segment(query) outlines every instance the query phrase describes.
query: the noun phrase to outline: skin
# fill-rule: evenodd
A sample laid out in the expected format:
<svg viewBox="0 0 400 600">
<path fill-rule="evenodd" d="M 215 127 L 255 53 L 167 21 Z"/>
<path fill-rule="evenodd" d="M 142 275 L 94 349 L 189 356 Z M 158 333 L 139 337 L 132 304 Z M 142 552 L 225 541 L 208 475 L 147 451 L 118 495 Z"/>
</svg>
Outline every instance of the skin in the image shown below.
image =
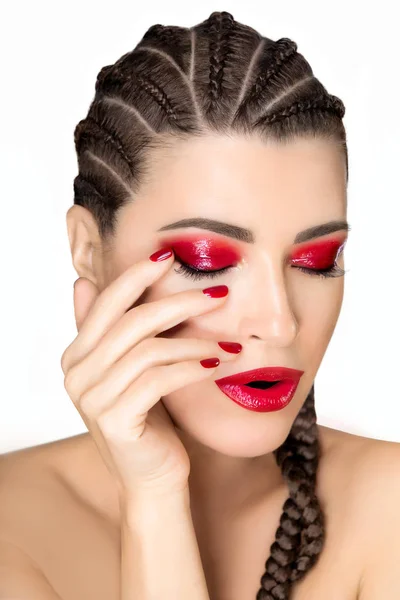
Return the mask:
<svg viewBox="0 0 400 600">
<path fill-rule="evenodd" d="M 171 269 L 144 293 L 139 302 L 150 302 L 189 288 L 226 284 L 230 291 L 225 303 L 218 309 L 186 321 L 159 335 L 240 342 L 244 348 L 233 360 L 222 362 L 210 378 L 182 388 L 162 400 L 190 457 L 190 508 L 210 596 L 214 600 L 254 600 L 288 492 L 272 453 L 285 440 L 313 382 L 336 325 L 343 299 L 344 277 L 322 279 L 290 267 L 302 253 L 292 243 L 297 233 L 311 226 L 346 217 L 345 159 L 334 145 L 322 140 L 296 141 L 286 146 L 269 145 L 253 139 L 211 137 L 184 142 L 152 157 L 151 178 L 132 203 L 121 210 L 114 246 L 104 249 L 90 211 L 75 205 L 67 213 L 68 233 L 74 267 L 79 276 L 88 278 L 101 290 L 133 264 L 166 244 L 193 236 L 235 250 L 235 268 L 213 279 L 191 280 Z M 12 594 L 55 600 L 52 585 L 64 600 L 85 600 L 92 594 L 100 600 L 118 597 L 120 574 L 120 509 L 117 488 L 89 432 L 0 456 L 0 570 L 13 587 Z M 317 564 L 293 589 L 293 600 L 373 600 L 398 598 L 399 518 L 399 444 L 350 434 L 317 424 L 321 450 L 316 489 L 326 520 L 326 544 Z M 271 413 L 249 412 L 228 399 L 212 381 L 221 377 L 262 366 L 285 365 L 305 371 L 292 402 L 283 410 Z M 253 229 L 255 243 L 235 242 L 202 230 L 157 231 L 171 222 L 198 215 Z M 318 244 L 336 240 L 343 243 L 347 236 L 343 231 L 306 244 L 308 257 L 302 264 L 316 268 L 326 267 Z M 212 269 L 230 265 L 219 264 L 214 255 Z M 340 254 L 336 264 L 343 269 L 344 257 Z"/>
<path fill-rule="evenodd" d="M 233 511 L 265 495 L 282 482 L 281 475 L 271 452 L 285 440 L 313 382 L 336 325 L 342 304 L 344 285 L 344 277 L 324 279 L 300 272 L 287 263 L 300 245 L 293 245 L 294 235 L 308 227 L 346 217 L 346 191 L 344 158 L 336 146 L 325 141 L 303 140 L 285 146 L 268 145 L 256 139 L 208 137 L 181 143 L 167 154 L 159 152 L 154 161 L 154 175 L 134 201 L 122 209 L 113 248 L 104 254 L 95 224 L 89 212 L 78 206 L 70 207 L 67 219 L 74 266 L 80 276 L 89 277 L 101 290 L 132 264 L 175 240 L 198 239 L 211 240 L 234 249 L 240 257 L 235 268 L 213 279 L 191 280 L 171 270 L 151 287 L 141 301 L 150 302 L 192 287 L 204 288 L 213 285 L 226 284 L 231 292 L 224 306 L 205 315 L 198 316 L 162 333 L 163 337 L 193 337 L 240 342 L 244 348 L 233 364 L 220 365 L 213 379 L 262 366 L 279 365 L 305 370 L 292 402 L 283 410 L 270 413 L 258 413 L 244 409 L 228 399 L 215 385 L 212 378 L 186 386 L 162 399 L 190 456 L 191 466 L 190 485 L 193 492 L 193 506 L 206 501 L 217 515 L 229 505 Z M 200 229 L 185 229 L 157 232 L 162 227 L 179 219 L 201 216 L 253 229 L 255 244 L 241 242 Z M 347 233 L 341 232 L 324 236 L 324 240 L 345 240 Z M 307 247 L 317 246 L 320 238 L 308 243 Z M 341 253 L 337 263 L 342 269 L 344 259 Z"/>
<path fill-rule="evenodd" d="M 163 337 L 199 338 L 242 343 L 242 352 L 229 362 L 222 362 L 210 378 L 187 386 L 161 398 L 190 457 L 191 510 L 211 597 L 219 600 L 253 598 L 259 587 L 260 566 L 266 559 L 288 491 L 272 452 L 284 442 L 313 382 L 336 325 L 343 301 L 344 277 L 322 279 L 291 267 L 293 258 L 301 256 L 301 245 L 292 243 L 298 231 L 333 220 L 346 219 L 345 161 L 337 146 L 322 140 L 301 140 L 285 146 L 269 145 L 256 139 L 210 137 L 178 143 L 166 153 L 159 150 L 152 158 L 151 177 L 132 203 L 121 209 L 114 245 L 104 249 L 92 214 L 81 206 L 72 206 L 67 213 L 68 234 L 74 266 L 78 275 L 89 279 L 101 290 L 133 264 L 172 242 L 192 239 L 212 241 L 216 247 L 230 248 L 238 260 L 231 270 L 215 278 L 194 281 L 173 270 L 181 268 L 179 262 L 141 296 L 140 302 L 152 302 L 183 290 L 226 284 L 230 294 L 223 306 L 204 315 L 195 317 L 159 334 Z M 118 580 L 119 524 L 120 511 L 116 487 L 101 458 L 89 433 L 39 447 L 35 453 L 35 469 L 30 465 L 14 482 L 35 479 L 35 486 L 24 485 L 21 492 L 25 505 L 28 490 L 30 511 L 46 511 L 49 531 L 59 531 L 59 519 L 52 521 L 55 503 L 67 530 L 71 554 L 89 573 L 91 593 L 97 585 L 99 597 L 111 597 Z M 318 566 L 296 590 L 295 600 L 309 599 L 309 591 L 331 590 L 345 600 L 355 600 L 362 563 L 358 541 L 367 519 L 356 520 L 349 510 L 348 491 L 355 486 L 356 456 L 365 455 L 366 439 L 318 425 L 322 456 L 320 464 L 317 492 L 328 516 L 327 549 Z M 248 411 L 230 400 L 216 386 L 213 379 L 272 364 L 305 370 L 292 401 L 284 410 L 266 413 Z M 189 217 L 201 216 L 252 229 L 256 243 L 238 242 L 202 229 L 157 230 L 168 224 Z M 11 491 L 4 502 L 21 528 L 12 538 L 42 565 L 50 560 L 37 537 L 22 537 L 22 527 L 28 528 L 24 513 L 15 518 L 15 495 Z M 323 269 L 327 251 L 315 250 L 322 241 L 337 240 L 340 245 L 347 237 L 346 232 L 337 232 L 303 245 L 314 253 L 309 266 Z M 57 476 L 45 481 L 40 499 L 35 500 L 36 476 L 43 477 L 44 461 Z M 82 588 L 82 577 L 63 576 L 63 584 L 74 599 Z M 340 582 L 330 569 L 332 556 L 338 557 L 339 547 L 343 570 Z M 345 259 L 341 253 L 336 264 L 343 269 Z M 216 261 L 212 268 L 227 266 Z M 75 548 L 83 546 L 82 556 Z M 358 498 L 350 505 L 359 506 Z"/>
</svg>

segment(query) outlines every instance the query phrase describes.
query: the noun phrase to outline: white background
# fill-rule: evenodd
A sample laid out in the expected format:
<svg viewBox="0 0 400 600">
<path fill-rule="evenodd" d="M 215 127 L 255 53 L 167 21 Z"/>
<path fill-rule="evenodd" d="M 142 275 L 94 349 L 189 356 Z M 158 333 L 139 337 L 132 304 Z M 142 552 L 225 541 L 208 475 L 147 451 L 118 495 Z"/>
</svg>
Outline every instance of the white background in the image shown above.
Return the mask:
<svg viewBox="0 0 400 600">
<path fill-rule="evenodd" d="M 399 207 L 400 111 L 398 23 L 395 0 L 372 3 L 337 0 L 332 4 L 315 0 L 275 2 L 137 2 L 124 0 L 65 2 L 37 0 L 4 4 L 1 10 L 0 61 L 0 103 L 1 125 L 0 148 L 1 191 L 1 340 L 0 453 L 72 436 L 87 430 L 64 388 L 60 357 L 76 335 L 72 297 L 73 283 L 77 278 L 70 258 L 65 215 L 73 200 L 72 182 L 78 171 L 72 135 L 77 122 L 87 115 L 98 71 L 132 49 L 153 23 L 191 26 L 205 20 L 213 10 L 226 10 L 274 41 L 282 37 L 292 38 L 328 91 L 342 99 L 346 107 L 344 122 L 347 130 L 350 162 L 348 219 L 352 228 L 345 250 L 345 297 L 339 321 L 315 380 L 318 423 L 369 437 L 400 441 L 399 342 Z"/>
</svg>

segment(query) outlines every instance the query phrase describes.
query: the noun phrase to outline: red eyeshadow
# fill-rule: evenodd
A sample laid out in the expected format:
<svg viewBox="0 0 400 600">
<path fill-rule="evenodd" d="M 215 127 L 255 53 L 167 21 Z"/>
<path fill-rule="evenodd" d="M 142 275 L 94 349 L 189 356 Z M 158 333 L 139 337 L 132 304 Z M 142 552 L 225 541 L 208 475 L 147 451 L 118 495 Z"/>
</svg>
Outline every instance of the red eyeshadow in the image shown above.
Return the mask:
<svg viewBox="0 0 400 600">
<path fill-rule="evenodd" d="M 172 248 L 178 259 L 190 266 L 202 270 L 217 270 L 222 268 L 231 266 L 240 260 L 240 255 L 233 245 L 223 241 L 197 235 L 183 239 L 171 239 L 163 241 L 163 246 Z"/>
<path fill-rule="evenodd" d="M 329 268 L 336 260 L 340 249 L 345 244 L 345 240 L 341 239 L 329 239 L 311 243 L 304 244 L 293 253 L 290 260 L 294 263 L 307 268 L 320 269 Z"/>
</svg>

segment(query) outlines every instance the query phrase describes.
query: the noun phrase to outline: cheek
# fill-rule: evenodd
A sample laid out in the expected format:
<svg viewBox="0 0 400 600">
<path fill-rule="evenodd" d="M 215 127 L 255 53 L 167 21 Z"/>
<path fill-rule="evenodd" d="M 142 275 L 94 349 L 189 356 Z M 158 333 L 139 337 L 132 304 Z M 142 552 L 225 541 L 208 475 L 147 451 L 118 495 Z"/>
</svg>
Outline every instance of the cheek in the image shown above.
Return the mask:
<svg viewBox="0 0 400 600">
<path fill-rule="evenodd" d="M 340 315 L 342 304 L 344 287 L 343 282 L 343 278 L 337 278 L 332 286 L 327 286 L 321 285 L 320 288 L 325 287 L 325 289 L 317 291 L 315 287 L 310 294 L 304 296 L 304 300 L 301 307 L 301 339 L 305 354 L 314 365 L 319 365 L 327 349 L 337 324 Z"/>
</svg>

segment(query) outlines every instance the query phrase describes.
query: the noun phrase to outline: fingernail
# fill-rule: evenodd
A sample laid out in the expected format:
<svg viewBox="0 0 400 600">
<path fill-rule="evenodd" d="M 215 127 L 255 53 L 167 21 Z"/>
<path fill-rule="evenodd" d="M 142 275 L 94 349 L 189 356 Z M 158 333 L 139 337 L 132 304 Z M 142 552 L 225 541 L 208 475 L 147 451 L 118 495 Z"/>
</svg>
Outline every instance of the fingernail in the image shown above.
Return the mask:
<svg viewBox="0 0 400 600">
<path fill-rule="evenodd" d="M 219 286 L 214 286 L 203 289 L 203 293 L 210 297 L 214 298 L 223 297 L 227 295 L 229 290 L 227 286 L 225 285 L 217 285 Z"/>
<path fill-rule="evenodd" d="M 150 255 L 149 259 L 154 262 L 158 262 L 164 260 L 168 258 L 173 254 L 171 250 L 167 249 L 161 249 L 151 254 L 153 255 Z"/>
<path fill-rule="evenodd" d="M 220 359 L 218 358 L 207 358 L 209 359 L 204 359 L 200 361 L 201 365 L 206 368 L 210 368 L 218 366 L 220 363 Z"/>
<path fill-rule="evenodd" d="M 242 350 L 242 346 L 240 343 L 228 342 L 218 342 L 218 344 L 221 348 L 227 352 L 231 353 L 235 353 L 238 354 Z"/>
</svg>

